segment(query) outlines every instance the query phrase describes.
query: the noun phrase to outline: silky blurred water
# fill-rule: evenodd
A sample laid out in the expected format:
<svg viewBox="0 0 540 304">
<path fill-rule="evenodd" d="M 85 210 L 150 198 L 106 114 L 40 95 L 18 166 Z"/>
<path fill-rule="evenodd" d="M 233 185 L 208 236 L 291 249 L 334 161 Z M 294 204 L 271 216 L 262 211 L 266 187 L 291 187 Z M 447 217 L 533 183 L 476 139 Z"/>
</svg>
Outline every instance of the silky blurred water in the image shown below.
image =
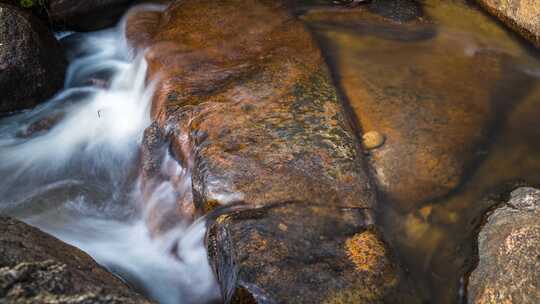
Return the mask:
<svg viewBox="0 0 540 304">
<path fill-rule="evenodd" d="M 142 55 L 133 56 L 125 42 L 124 31 L 125 23 L 121 22 L 116 28 L 85 34 L 64 32 L 57 35 L 66 47 L 70 61 L 63 90 L 50 100 L 31 110 L 0 120 L 0 213 L 14 216 L 49 233 L 87 252 L 100 263 L 121 277 L 130 285 L 161 303 L 205 303 L 219 298 L 219 291 L 208 262 L 204 241 L 206 228 L 204 218 L 194 222 L 182 221 L 159 236 L 151 235 L 146 220 L 153 201 L 173 205 L 180 194 L 165 181 L 156 187 L 148 202 L 143 202 L 137 168 L 139 150 L 144 130 L 150 123 L 149 108 L 154 87 L 146 81 L 147 65 Z M 163 168 L 163 174 L 176 174 L 184 170 L 175 162 L 177 169 Z M 188 174 L 184 177 L 186 183 L 191 183 Z M 155 6 L 146 9 L 161 9 Z"/>
</svg>

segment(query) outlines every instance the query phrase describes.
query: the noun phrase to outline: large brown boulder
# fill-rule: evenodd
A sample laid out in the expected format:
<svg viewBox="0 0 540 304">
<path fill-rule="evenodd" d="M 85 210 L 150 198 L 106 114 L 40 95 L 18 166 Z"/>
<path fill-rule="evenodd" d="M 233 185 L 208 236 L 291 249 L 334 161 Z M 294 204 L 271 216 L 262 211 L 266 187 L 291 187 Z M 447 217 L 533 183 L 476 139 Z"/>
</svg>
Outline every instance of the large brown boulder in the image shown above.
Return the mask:
<svg viewBox="0 0 540 304">
<path fill-rule="evenodd" d="M 452 32 L 440 32 L 435 23 L 420 19 L 403 24 L 372 14 L 366 9 L 349 10 L 313 10 L 302 17 L 314 30 L 325 51 L 331 54 L 328 58 L 341 88 L 356 116 L 360 128 L 365 132 L 376 132 L 384 138 L 383 145 L 373 145 L 368 157 L 374 177 L 385 200 L 392 202 L 402 210 L 411 210 L 427 202 L 445 196 L 461 185 L 468 172 L 474 168 L 480 158 L 487 139 L 505 111 L 513 106 L 510 101 L 519 100 L 508 95 L 514 90 L 501 90 L 518 84 L 505 83 L 504 75 L 510 75 L 510 63 L 507 56 L 473 44 L 460 46 Z M 367 147 L 372 146 L 369 142 L 370 138 L 366 138 Z"/>
<path fill-rule="evenodd" d="M 170 141 L 174 157 L 192 172 L 195 205 L 200 209 L 207 209 L 208 205 L 221 205 L 234 201 L 256 205 L 287 201 L 309 201 L 315 204 L 370 208 L 374 206 L 374 193 L 364 169 L 363 156 L 357 139 L 333 87 L 318 49 L 303 26 L 289 15 L 281 1 L 226 1 L 217 6 L 211 1 L 177 1 L 162 14 L 154 12 L 135 13 L 128 23 L 128 38 L 140 48 L 149 48 L 146 56 L 149 66 L 149 79 L 159 79 L 151 113 L 157 122 L 147 132 L 144 150 L 146 174 L 159 164 L 149 165 L 148 160 L 153 159 L 151 149 L 160 133 L 167 138 L 162 141 Z"/>
<path fill-rule="evenodd" d="M 192 209 L 205 213 L 219 206 L 235 203 L 242 211 L 227 212 L 214 223 L 208 235 L 212 263 L 215 267 L 226 301 L 242 301 L 243 297 L 231 299 L 236 290 L 258 304 L 300 300 L 293 290 L 301 290 L 309 302 L 353 303 L 381 301 L 400 287 L 403 277 L 377 232 L 363 234 L 373 223 L 375 195 L 367 174 L 360 144 L 333 86 L 318 48 L 305 28 L 289 14 L 285 1 L 249 0 L 233 0 L 219 1 L 176 1 L 164 11 L 138 11 L 128 17 L 127 36 L 132 45 L 140 50 L 145 49 L 149 68 L 148 77 L 157 86 L 152 107 L 153 125 L 146 130 L 142 151 L 144 192 L 151 192 L 156 179 L 168 179 L 176 183 L 177 178 L 163 173 L 170 160 L 161 161 L 168 150 L 186 172 L 191 172 L 191 196 L 183 196 L 176 205 L 153 213 L 173 215 L 164 220 L 168 222 Z M 359 260 L 374 266 L 355 271 L 354 259 L 347 257 L 346 244 L 354 247 L 356 233 L 362 248 Z M 159 230 L 168 223 L 153 223 L 149 224 Z M 302 272 L 301 279 L 295 278 L 292 268 Z M 324 255 L 324 264 L 314 261 Z M 333 278 L 323 289 L 325 278 Z M 283 267 L 275 266 L 272 262 L 281 262 Z M 154 208 L 166 205 L 157 203 Z"/>
<path fill-rule="evenodd" d="M 512 29 L 517 32 L 526 39 L 532 42 L 535 46 L 540 48 L 540 5 L 537 0 L 477 0 L 478 3 L 491 14 L 495 16 Z"/>
<path fill-rule="evenodd" d="M 17 7 L 0 3 L 0 112 L 14 111 L 34 106 L 50 97 L 63 86 L 66 63 L 61 46 L 45 25 L 29 13 L 21 10 Z"/>
<path fill-rule="evenodd" d="M 509 202 L 505 204 L 491 213 L 488 217 L 478 236 L 478 251 L 479 257 L 478 264 L 470 276 L 468 286 L 468 303 L 540 303 L 540 190 L 532 188 L 520 188 L 512 192 Z"/>
<path fill-rule="evenodd" d="M 117 278 L 97 264 L 91 257 L 76 248 L 66 244 L 38 229 L 11 218 L 0 216 L 0 303 L 18 303 L 22 304 L 31 303 L 57 304 L 132 303 L 151 303 L 131 290 Z"/>
</svg>

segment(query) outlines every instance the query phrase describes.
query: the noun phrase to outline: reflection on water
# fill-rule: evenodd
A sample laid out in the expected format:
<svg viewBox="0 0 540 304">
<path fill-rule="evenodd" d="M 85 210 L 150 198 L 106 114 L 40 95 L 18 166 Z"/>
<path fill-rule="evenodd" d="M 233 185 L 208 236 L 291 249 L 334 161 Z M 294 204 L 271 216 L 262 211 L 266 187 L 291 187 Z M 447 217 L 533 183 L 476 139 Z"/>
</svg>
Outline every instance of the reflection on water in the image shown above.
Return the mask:
<svg viewBox="0 0 540 304">
<path fill-rule="evenodd" d="M 457 303 L 463 300 L 465 275 L 474 263 L 474 234 L 485 211 L 502 200 L 502 196 L 518 184 L 540 185 L 540 143 L 537 139 L 540 133 L 540 64 L 537 51 L 526 48 L 518 38 L 477 9 L 462 2 L 429 0 L 423 2 L 424 15 L 407 22 L 386 19 L 368 5 L 354 10 L 305 5 L 298 11 L 318 39 L 344 98 L 348 102 L 360 129 L 367 131 L 375 130 L 386 134 L 387 140 L 383 147 L 370 152 L 369 157 L 373 175 L 380 188 L 379 220 L 387 237 L 406 267 L 424 299 L 432 303 Z"/>
<path fill-rule="evenodd" d="M 146 222 L 151 202 L 142 202 L 137 171 L 138 153 L 144 129 L 150 124 L 149 105 L 152 95 L 152 85 L 146 85 L 146 63 L 141 56 L 132 59 L 125 44 L 122 22 L 118 28 L 89 34 L 62 34 L 63 43 L 68 47 L 70 63 L 66 78 L 65 89 L 51 100 L 32 110 L 0 120 L 0 212 L 14 216 L 86 251 L 98 261 L 119 275 L 134 287 L 162 303 L 204 303 L 219 297 L 218 289 L 208 262 L 204 242 L 206 227 L 202 219 L 193 224 L 177 223 L 161 235 L 152 238 Z M 164 182 L 159 188 L 160 203 L 175 204 L 179 194 Z"/>
</svg>

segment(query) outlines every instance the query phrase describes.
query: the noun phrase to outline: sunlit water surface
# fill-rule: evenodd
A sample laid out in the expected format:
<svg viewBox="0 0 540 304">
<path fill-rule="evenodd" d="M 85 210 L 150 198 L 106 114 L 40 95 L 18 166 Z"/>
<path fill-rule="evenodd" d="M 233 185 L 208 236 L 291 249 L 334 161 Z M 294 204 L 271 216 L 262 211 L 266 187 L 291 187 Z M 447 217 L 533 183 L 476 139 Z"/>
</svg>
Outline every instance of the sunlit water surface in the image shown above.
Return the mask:
<svg viewBox="0 0 540 304">
<path fill-rule="evenodd" d="M 125 280 L 128 284 L 161 303 L 204 303 L 218 298 L 218 289 L 208 262 L 204 245 L 205 221 L 201 219 L 194 223 L 180 223 L 161 236 L 151 237 L 145 221 L 148 211 L 148 202 L 142 202 L 137 169 L 138 155 L 144 129 L 150 124 L 149 105 L 152 95 L 152 85 L 146 83 L 146 63 L 142 56 L 133 57 L 125 43 L 123 22 L 116 28 L 87 34 L 61 33 L 57 35 L 67 47 L 70 64 L 66 75 L 65 88 L 50 100 L 34 109 L 0 120 L 0 213 L 12 215 L 53 235 L 83 250 Z M 163 182 L 151 197 L 159 196 L 160 203 L 174 203 L 178 195 L 167 182 Z"/>
</svg>

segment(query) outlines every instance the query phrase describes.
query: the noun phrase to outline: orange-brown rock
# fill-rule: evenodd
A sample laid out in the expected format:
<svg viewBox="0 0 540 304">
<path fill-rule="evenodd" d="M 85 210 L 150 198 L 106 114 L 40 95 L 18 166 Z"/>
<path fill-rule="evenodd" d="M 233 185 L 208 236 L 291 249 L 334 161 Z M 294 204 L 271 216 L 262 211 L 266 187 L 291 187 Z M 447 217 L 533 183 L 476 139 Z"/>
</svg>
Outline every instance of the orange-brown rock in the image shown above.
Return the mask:
<svg viewBox="0 0 540 304">
<path fill-rule="evenodd" d="M 289 200 L 308 201 L 321 204 L 371 208 L 373 204 L 373 193 L 366 174 L 359 144 L 332 86 L 319 51 L 304 27 L 289 14 L 282 1 L 230 1 L 216 5 L 211 1 L 179 1 L 174 3 L 162 14 L 134 13 L 128 21 L 128 39 L 140 49 L 147 49 L 146 58 L 149 64 L 149 79 L 158 83 L 151 113 L 165 136 L 164 141 L 170 141 L 175 157 L 192 170 L 195 204 L 202 209 L 209 202 L 227 203 L 233 201 L 241 201 L 253 204 L 264 204 Z"/>
<path fill-rule="evenodd" d="M 410 210 L 427 201 L 447 195 L 461 184 L 468 170 L 474 167 L 481 154 L 482 147 L 503 110 L 510 107 L 516 98 L 504 94 L 511 94 L 513 90 L 506 90 L 503 76 L 511 73 L 505 56 L 462 38 L 451 31 L 439 31 L 435 23 L 419 20 L 404 24 L 398 24 L 370 13 L 364 9 L 329 11 L 321 10 L 310 12 L 302 17 L 315 31 L 324 49 L 330 54 L 329 59 L 338 81 L 356 116 L 361 129 L 365 131 L 376 131 L 385 135 L 384 145 L 368 152 L 372 170 L 384 199 L 393 202 L 403 210 Z"/>
<path fill-rule="evenodd" d="M 17 7 L 2 2 L 0 4 L 0 112 L 7 112 L 16 111 L 33 107 L 49 98 L 62 88 L 66 66 L 66 62 L 62 48 L 45 24 L 32 14 Z"/>
<path fill-rule="evenodd" d="M 330 304 L 349 303 L 417 303 L 412 287 L 406 285 L 401 273 L 380 236 L 366 220 L 365 210 L 354 208 L 342 208 L 290 202 L 255 209 L 235 211 L 220 216 L 210 228 L 208 239 L 210 257 L 215 261 L 215 267 L 226 303 L 326 303 Z"/>
<path fill-rule="evenodd" d="M 223 205 L 237 203 L 241 211 L 216 210 L 225 214 L 214 223 L 208 235 L 212 263 L 215 267 L 226 301 L 231 301 L 233 293 L 245 295 L 241 300 L 262 303 L 300 301 L 294 290 L 305 290 L 306 302 L 321 303 L 341 303 L 375 302 L 400 292 L 402 275 L 378 234 L 354 239 L 373 225 L 374 191 L 367 174 L 360 142 L 338 97 L 318 48 L 302 24 L 289 13 L 285 1 L 251 0 L 199 1 L 174 1 L 163 13 L 137 11 L 128 17 L 127 34 L 129 42 L 138 50 L 146 50 L 149 82 L 155 83 L 157 89 L 152 106 L 153 124 L 146 132 L 142 150 L 143 182 L 159 174 L 163 167 L 162 155 L 168 151 L 191 174 L 194 205 L 199 212 L 208 212 Z M 361 258 L 369 261 L 367 269 L 359 269 L 354 261 Z M 298 278 L 294 270 L 303 272 Z"/>
<path fill-rule="evenodd" d="M 477 2 L 491 14 L 495 16 L 509 27 L 534 44 L 535 46 L 540 48 L 540 5 L 537 0 L 477 0 Z"/>
</svg>

